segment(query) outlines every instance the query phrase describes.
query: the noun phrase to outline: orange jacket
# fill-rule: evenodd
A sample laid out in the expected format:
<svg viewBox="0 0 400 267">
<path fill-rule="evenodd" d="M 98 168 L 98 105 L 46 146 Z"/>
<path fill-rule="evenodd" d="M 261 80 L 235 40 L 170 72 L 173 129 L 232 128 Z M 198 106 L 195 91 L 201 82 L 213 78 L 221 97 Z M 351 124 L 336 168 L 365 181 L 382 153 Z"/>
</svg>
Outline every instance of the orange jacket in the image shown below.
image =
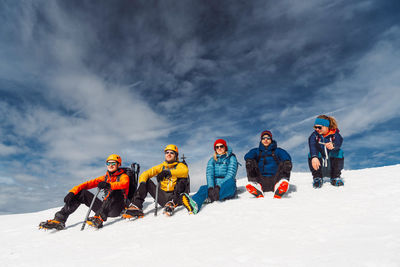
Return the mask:
<svg viewBox="0 0 400 267">
<path fill-rule="evenodd" d="M 119 169 L 115 173 L 111 174 L 107 171 L 106 175 L 101 176 L 91 180 L 85 182 L 72 188 L 69 192 L 73 192 L 76 196 L 81 190 L 86 189 L 86 190 L 97 187 L 97 186 L 101 181 L 105 181 L 106 176 L 107 178 L 106 182 L 110 183 L 111 187 L 111 190 L 122 190 L 124 191 L 124 195 L 127 196 L 128 195 L 129 187 L 129 178 L 127 174 L 125 174 L 124 170 Z M 119 182 L 117 182 L 118 175 L 119 177 L 120 175 Z"/>
</svg>

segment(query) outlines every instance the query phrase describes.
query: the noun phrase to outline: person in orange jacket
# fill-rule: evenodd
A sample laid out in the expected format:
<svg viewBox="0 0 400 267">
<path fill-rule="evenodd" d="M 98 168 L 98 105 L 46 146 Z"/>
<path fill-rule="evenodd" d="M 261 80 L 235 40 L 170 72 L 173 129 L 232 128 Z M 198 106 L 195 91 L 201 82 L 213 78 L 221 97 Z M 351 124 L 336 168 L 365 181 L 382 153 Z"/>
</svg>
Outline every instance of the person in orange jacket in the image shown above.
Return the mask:
<svg viewBox="0 0 400 267">
<path fill-rule="evenodd" d="M 165 156 L 165 160 L 162 164 L 157 165 L 142 173 L 139 178 L 139 186 L 135 194 L 133 201 L 123 215 L 123 217 L 129 219 L 135 217 L 141 217 L 144 215 L 142 209 L 144 200 L 148 192 L 154 199 L 156 194 L 156 185 L 149 179 L 157 175 L 157 180 L 159 184 L 158 197 L 158 204 L 164 207 L 164 214 L 171 216 L 176 206 L 181 205 L 180 194 L 185 192 L 188 187 L 188 167 L 183 163 L 178 161 L 179 159 L 179 152 L 177 146 L 170 144 L 164 150 Z"/>
<path fill-rule="evenodd" d="M 39 227 L 46 229 L 54 229 L 61 230 L 65 228 L 65 223 L 69 216 L 82 204 L 84 204 L 89 207 L 93 199 L 94 194 L 87 190 L 97 187 L 100 189 L 104 190 L 105 195 L 103 201 L 97 198 L 95 200 L 92 209 L 95 213 L 95 216 L 88 218 L 87 223 L 88 224 L 96 228 L 101 228 L 108 217 L 116 217 L 120 215 L 125 206 L 125 201 L 129 188 L 129 176 L 120 168 L 122 161 L 120 155 L 112 154 L 106 160 L 107 171 L 105 175 L 96 178 L 85 182 L 72 188 L 64 199 L 65 204 L 63 208 L 55 214 L 54 219 L 40 223 Z"/>
</svg>

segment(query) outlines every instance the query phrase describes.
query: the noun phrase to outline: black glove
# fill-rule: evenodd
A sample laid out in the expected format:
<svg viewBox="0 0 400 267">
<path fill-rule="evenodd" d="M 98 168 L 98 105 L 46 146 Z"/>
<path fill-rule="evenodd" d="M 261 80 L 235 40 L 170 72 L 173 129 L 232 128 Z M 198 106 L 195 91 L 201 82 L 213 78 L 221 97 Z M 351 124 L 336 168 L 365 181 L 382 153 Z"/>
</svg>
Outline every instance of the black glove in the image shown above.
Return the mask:
<svg viewBox="0 0 400 267">
<path fill-rule="evenodd" d="M 103 181 L 99 182 L 99 183 L 97 187 L 98 187 L 98 188 L 107 190 L 111 189 L 111 184 L 107 182 Z"/>
<path fill-rule="evenodd" d="M 159 183 L 166 178 L 170 177 L 171 176 L 171 172 L 168 170 L 164 170 L 157 175 L 157 180 Z"/>
<path fill-rule="evenodd" d="M 216 193 L 215 188 L 211 187 L 213 188 L 208 188 L 208 196 L 211 201 L 212 202 L 213 202 L 219 199 L 216 198 Z M 219 195 L 219 191 L 218 189 L 218 193 Z"/>
<path fill-rule="evenodd" d="M 214 189 L 214 193 L 215 201 L 219 200 L 219 196 L 220 188 L 219 186 L 215 186 Z"/>
<path fill-rule="evenodd" d="M 71 201 L 75 198 L 75 194 L 72 192 L 70 192 L 65 196 L 64 201 L 66 204 L 70 204 Z"/>
</svg>

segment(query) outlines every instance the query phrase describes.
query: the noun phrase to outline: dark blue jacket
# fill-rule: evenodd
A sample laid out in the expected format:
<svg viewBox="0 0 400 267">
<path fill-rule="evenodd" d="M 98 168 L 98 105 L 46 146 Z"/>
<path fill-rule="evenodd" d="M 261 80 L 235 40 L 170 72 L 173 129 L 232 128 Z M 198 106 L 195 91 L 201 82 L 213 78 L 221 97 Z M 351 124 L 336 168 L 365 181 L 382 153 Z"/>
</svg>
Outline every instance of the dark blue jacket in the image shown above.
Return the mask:
<svg viewBox="0 0 400 267">
<path fill-rule="evenodd" d="M 236 180 L 235 179 L 238 167 L 238 163 L 236 157 L 232 152 L 231 148 L 228 146 L 228 153 L 223 155 L 217 155 L 217 161 L 215 161 L 214 157 L 211 157 L 209 161 L 208 161 L 206 173 L 208 189 L 217 185 L 221 187 L 224 182 L 230 179 Z"/>
<path fill-rule="evenodd" d="M 334 148 L 335 149 L 331 150 L 328 149 L 328 153 L 329 157 L 338 158 L 343 158 L 343 151 L 340 149 L 343 141 L 343 139 L 339 132 L 339 130 L 331 130 L 328 134 L 328 135 L 324 137 L 324 136 L 319 134 L 315 131 L 310 135 L 309 140 L 309 146 L 310 152 L 309 157 L 313 158 L 314 157 L 325 157 L 325 151 L 324 144 L 319 144 L 322 143 L 327 143 L 331 142 L 334 144 Z"/>
<path fill-rule="evenodd" d="M 260 171 L 262 175 L 267 177 L 275 175 L 278 169 L 279 162 L 287 161 L 291 161 L 291 157 L 284 149 L 278 148 L 275 140 L 273 140 L 267 149 L 260 141 L 259 147 L 251 149 L 244 157 L 245 160 L 249 159 L 253 159 L 257 160 Z M 274 151 L 276 157 L 278 162 L 277 163 L 272 155 L 272 151 Z M 261 153 L 261 157 L 259 160 L 260 151 Z M 264 161 L 264 155 L 266 156 Z"/>
</svg>

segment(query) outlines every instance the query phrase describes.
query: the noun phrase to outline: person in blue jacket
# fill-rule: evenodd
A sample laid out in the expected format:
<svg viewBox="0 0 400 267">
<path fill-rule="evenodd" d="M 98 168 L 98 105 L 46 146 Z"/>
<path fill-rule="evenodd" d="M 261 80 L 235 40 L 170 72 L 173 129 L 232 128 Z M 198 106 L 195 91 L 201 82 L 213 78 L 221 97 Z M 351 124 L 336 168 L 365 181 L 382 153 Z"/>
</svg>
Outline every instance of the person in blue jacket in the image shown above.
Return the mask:
<svg viewBox="0 0 400 267">
<path fill-rule="evenodd" d="M 320 115 L 316 118 L 314 125 L 314 131 L 309 138 L 309 146 L 310 152 L 308 161 L 310 170 L 313 177 L 313 188 L 321 188 L 323 184 L 323 177 L 322 168 L 329 169 L 330 165 L 330 173 L 329 173 L 331 184 L 335 186 L 343 186 L 344 184 L 342 179 L 340 178 L 341 172 L 344 166 L 344 156 L 341 147 L 343 139 L 339 132 L 337 121 L 332 116 Z"/>
<path fill-rule="evenodd" d="M 246 154 L 244 158 L 246 162 L 246 170 L 249 183 L 246 187 L 247 191 L 256 197 L 259 198 L 264 196 L 263 192 L 271 191 L 274 192 L 274 198 L 281 198 L 287 191 L 289 187 L 289 182 L 292 164 L 290 155 L 283 149 L 277 147 L 277 142 L 272 139 L 272 133 L 268 130 L 266 130 L 261 133 L 261 140 L 258 148 L 253 148 Z"/>
<path fill-rule="evenodd" d="M 205 200 L 208 198 L 213 202 L 219 200 L 220 201 L 234 197 L 236 193 L 236 176 L 238 165 L 236 157 L 232 152 L 232 148 L 228 147 L 226 141 L 222 139 L 217 139 L 214 144 L 214 154 L 208 162 L 206 171 L 207 185 L 201 186 L 196 194 L 191 197 L 186 193 L 181 194 L 182 205 L 187 209 L 190 214 L 197 214 Z"/>
</svg>

